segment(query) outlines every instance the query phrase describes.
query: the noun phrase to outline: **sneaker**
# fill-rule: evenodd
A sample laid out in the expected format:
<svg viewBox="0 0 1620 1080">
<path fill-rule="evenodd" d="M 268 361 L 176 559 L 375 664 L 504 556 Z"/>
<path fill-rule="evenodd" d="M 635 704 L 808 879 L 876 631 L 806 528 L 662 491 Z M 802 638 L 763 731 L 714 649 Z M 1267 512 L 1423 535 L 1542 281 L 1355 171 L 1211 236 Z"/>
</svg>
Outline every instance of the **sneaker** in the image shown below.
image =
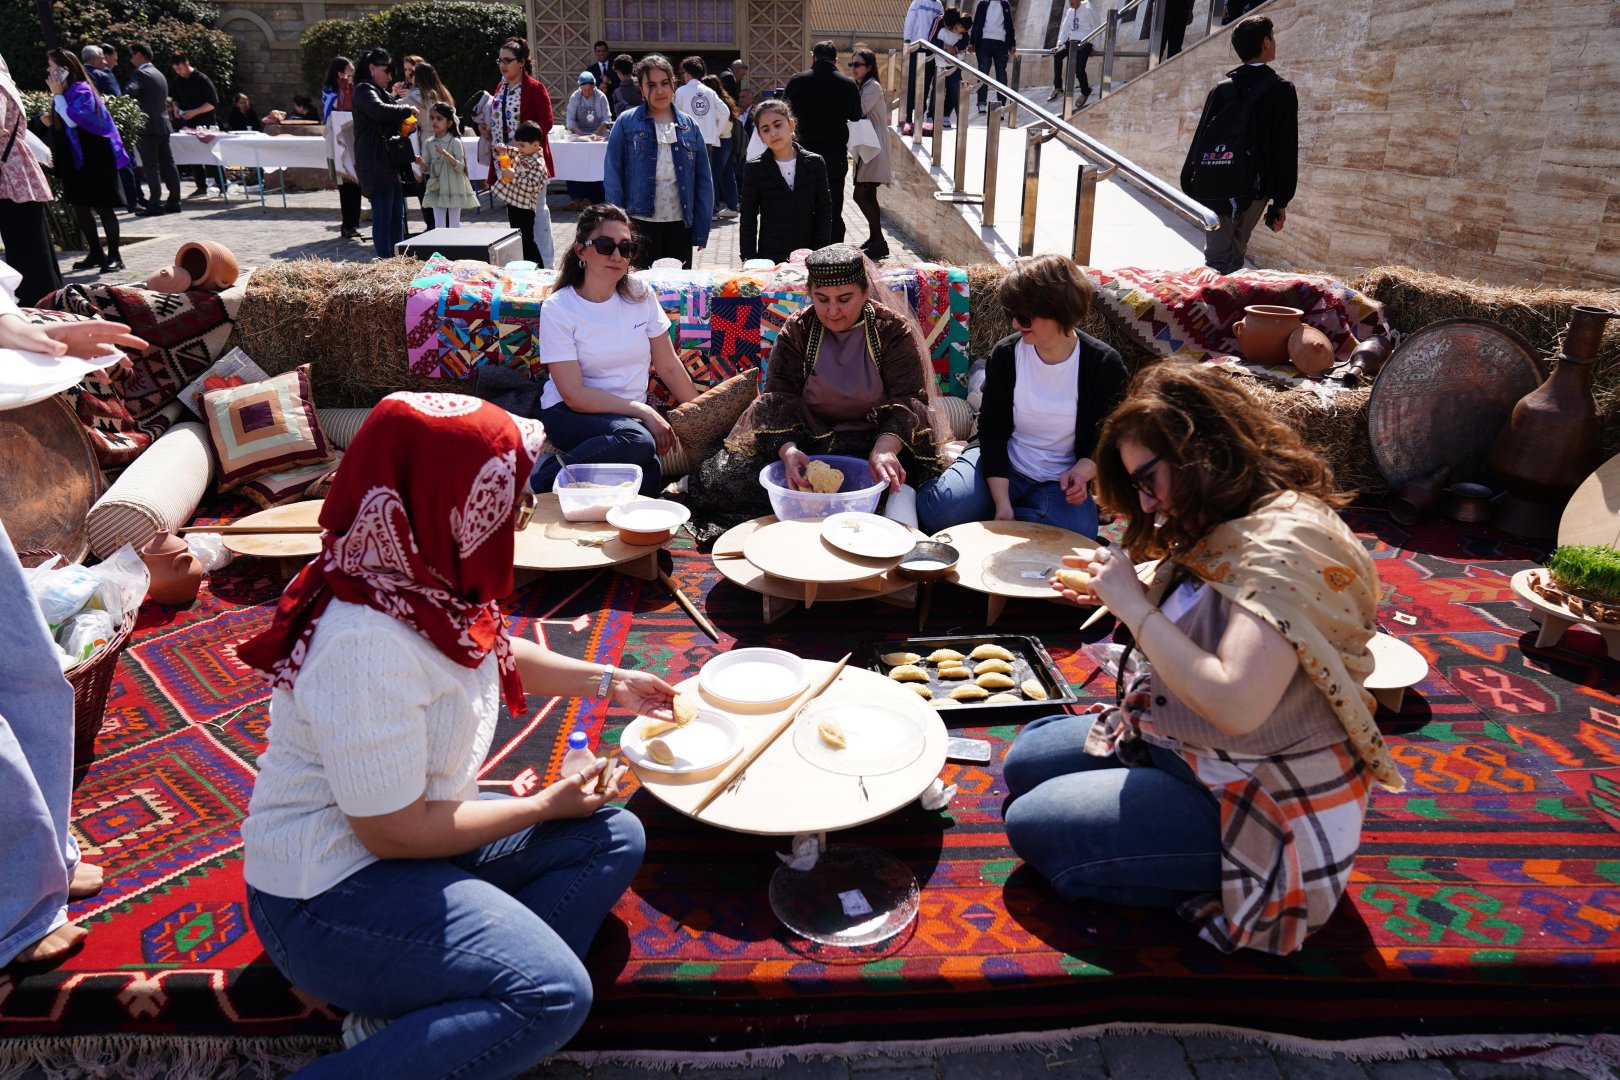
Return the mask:
<svg viewBox="0 0 1620 1080">
<path fill-rule="evenodd" d="M 1050 102 L 1057 101 L 1062 96 L 1062 92 L 1060 88 L 1053 88 L 1047 97 L 1047 101 Z"/>
<path fill-rule="evenodd" d="M 942 126 L 944 130 L 951 130 L 952 126 L 952 118 L 949 116 L 945 116 L 942 121 Z"/>
<path fill-rule="evenodd" d="M 1090 98 L 1090 92 L 1076 95 L 1074 107 L 1077 110 L 1084 108 Z"/>
<path fill-rule="evenodd" d="M 984 102 L 980 102 L 975 105 L 976 110 L 976 114 L 982 116 L 986 114 L 987 110 L 986 104 Z"/>
<path fill-rule="evenodd" d="M 739 211 L 726 207 L 722 207 L 713 215 L 717 219 L 727 219 L 739 217 Z"/>
<path fill-rule="evenodd" d="M 392 1022 L 388 1019 L 379 1018 L 350 1013 L 344 1017 L 341 1028 L 342 1041 L 345 1049 L 351 1049 L 366 1039 L 378 1033 Z"/>
</svg>

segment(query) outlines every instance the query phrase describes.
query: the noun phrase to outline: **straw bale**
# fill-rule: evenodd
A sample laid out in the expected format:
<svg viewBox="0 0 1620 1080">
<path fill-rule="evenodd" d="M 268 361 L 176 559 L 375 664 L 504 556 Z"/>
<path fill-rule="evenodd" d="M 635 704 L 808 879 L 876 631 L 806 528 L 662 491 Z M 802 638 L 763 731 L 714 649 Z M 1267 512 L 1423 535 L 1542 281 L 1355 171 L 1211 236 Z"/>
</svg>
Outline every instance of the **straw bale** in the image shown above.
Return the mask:
<svg viewBox="0 0 1620 1080">
<path fill-rule="evenodd" d="M 441 382 L 414 375 L 407 368 L 404 311 L 407 284 L 421 271 L 421 261 L 403 257 L 367 264 L 337 263 L 314 259 L 269 264 L 255 271 L 249 280 L 236 326 L 237 343 L 271 375 L 309 363 L 315 400 L 323 407 L 371 407 L 391 391 L 443 389 Z"/>
</svg>

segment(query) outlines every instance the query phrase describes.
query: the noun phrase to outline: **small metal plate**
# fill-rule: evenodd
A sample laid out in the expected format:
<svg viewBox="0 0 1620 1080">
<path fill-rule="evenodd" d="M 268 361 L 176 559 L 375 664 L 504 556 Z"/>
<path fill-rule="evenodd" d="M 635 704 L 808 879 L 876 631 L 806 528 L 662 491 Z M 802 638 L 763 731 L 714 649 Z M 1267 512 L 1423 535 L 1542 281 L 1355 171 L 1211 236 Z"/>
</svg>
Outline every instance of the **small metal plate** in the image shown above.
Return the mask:
<svg viewBox="0 0 1620 1080">
<path fill-rule="evenodd" d="M 0 414 L 0 489 L 0 511 L 15 550 L 48 550 L 60 553 L 73 563 L 84 559 L 90 548 L 86 523 L 89 510 L 106 486 L 91 442 L 75 412 L 58 396 Z"/>
<path fill-rule="evenodd" d="M 1452 467 L 1452 481 L 1481 482 L 1489 477 L 1487 460 L 1492 445 L 1519 399 L 1539 385 L 1546 374 L 1533 346 L 1514 330 L 1486 320 L 1456 317 L 1431 323 L 1402 341 L 1381 370 L 1370 394 L 1368 424 L 1373 459 L 1392 490 L 1398 491 L 1409 482 L 1429 475 L 1444 464 Z"/>
</svg>

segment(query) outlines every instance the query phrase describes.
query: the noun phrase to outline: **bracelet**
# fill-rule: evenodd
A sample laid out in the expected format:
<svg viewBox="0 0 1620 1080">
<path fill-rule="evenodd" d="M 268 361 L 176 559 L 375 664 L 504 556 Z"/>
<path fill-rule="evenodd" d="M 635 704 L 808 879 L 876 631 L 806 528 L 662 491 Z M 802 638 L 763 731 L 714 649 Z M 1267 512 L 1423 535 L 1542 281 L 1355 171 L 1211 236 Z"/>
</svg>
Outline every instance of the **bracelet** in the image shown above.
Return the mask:
<svg viewBox="0 0 1620 1080">
<path fill-rule="evenodd" d="M 603 699 L 608 695 L 616 668 L 611 664 L 604 667 L 597 685 L 595 696 Z"/>
<path fill-rule="evenodd" d="M 1160 608 L 1153 605 L 1139 622 L 1134 636 L 1140 648 L 1143 633 L 1149 619 L 1156 614 L 1169 619 Z"/>
</svg>

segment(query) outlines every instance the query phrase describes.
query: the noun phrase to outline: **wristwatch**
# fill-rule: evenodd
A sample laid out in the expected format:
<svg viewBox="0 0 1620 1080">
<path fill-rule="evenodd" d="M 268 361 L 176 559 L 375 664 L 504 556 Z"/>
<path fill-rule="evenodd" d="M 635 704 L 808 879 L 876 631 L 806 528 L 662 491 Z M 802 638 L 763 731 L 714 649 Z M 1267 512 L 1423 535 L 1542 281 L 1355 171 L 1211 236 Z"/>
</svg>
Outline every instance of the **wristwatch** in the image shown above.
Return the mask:
<svg viewBox="0 0 1620 1080">
<path fill-rule="evenodd" d="M 607 698 L 616 668 L 611 664 L 605 666 L 598 681 L 595 696 L 601 698 Z"/>
</svg>

